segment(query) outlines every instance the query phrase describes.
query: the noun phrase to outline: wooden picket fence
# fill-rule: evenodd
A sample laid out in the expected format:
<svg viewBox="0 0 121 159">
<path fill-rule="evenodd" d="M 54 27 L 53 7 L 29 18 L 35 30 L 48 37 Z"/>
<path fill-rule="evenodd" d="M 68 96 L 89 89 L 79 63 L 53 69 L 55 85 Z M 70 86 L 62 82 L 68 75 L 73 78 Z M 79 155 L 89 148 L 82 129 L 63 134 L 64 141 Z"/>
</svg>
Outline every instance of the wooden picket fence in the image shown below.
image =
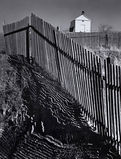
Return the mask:
<svg viewBox="0 0 121 159">
<path fill-rule="evenodd" d="M 78 102 L 81 110 L 85 115 L 87 119 L 93 126 L 96 130 L 99 133 L 103 136 L 107 136 L 109 140 L 115 147 L 121 155 L 121 95 L 121 67 L 110 63 L 110 58 L 102 60 L 91 52 L 87 51 L 78 44 L 61 32 L 56 29 L 51 25 L 46 22 L 33 14 L 32 14 L 30 18 L 28 16 L 21 21 L 3 26 L 7 50 L 8 55 L 15 54 L 20 54 L 25 56 L 29 59 L 34 58 L 37 63 L 44 69 L 52 75 L 53 79 L 56 79 Z"/>
</svg>

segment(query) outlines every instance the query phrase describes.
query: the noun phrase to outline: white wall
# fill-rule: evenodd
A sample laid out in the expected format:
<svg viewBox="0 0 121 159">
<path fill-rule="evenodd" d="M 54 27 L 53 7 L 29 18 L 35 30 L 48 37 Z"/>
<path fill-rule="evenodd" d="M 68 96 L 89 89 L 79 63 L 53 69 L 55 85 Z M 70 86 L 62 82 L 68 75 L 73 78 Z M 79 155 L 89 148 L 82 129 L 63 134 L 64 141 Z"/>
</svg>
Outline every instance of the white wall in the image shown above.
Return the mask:
<svg viewBox="0 0 121 159">
<path fill-rule="evenodd" d="M 91 32 L 91 21 L 89 20 L 83 20 L 85 21 L 79 20 L 75 20 L 75 32 Z"/>
</svg>

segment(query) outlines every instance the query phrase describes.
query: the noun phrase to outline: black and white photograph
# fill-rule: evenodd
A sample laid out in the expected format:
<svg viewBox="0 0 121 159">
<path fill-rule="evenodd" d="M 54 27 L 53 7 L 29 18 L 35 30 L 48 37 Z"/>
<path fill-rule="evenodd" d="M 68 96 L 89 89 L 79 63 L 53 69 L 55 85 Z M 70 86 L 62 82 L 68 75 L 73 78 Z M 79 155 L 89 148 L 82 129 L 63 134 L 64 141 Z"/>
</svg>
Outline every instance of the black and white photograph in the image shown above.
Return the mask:
<svg viewBox="0 0 121 159">
<path fill-rule="evenodd" d="M 121 0 L 0 0 L 0 159 L 121 159 Z"/>
</svg>

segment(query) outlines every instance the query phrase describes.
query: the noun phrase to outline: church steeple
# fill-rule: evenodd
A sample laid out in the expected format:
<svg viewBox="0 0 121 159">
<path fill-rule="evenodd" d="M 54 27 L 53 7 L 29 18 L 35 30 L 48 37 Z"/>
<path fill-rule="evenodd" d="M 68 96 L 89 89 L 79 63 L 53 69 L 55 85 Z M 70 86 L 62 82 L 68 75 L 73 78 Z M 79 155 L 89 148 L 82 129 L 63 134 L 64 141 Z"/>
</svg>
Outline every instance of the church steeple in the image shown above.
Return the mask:
<svg viewBox="0 0 121 159">
<path fill-rule="evenodd" d="M 82 11 L 81 15 L 84 15 L 85 13 L 86 12 Z"/>
</svg>

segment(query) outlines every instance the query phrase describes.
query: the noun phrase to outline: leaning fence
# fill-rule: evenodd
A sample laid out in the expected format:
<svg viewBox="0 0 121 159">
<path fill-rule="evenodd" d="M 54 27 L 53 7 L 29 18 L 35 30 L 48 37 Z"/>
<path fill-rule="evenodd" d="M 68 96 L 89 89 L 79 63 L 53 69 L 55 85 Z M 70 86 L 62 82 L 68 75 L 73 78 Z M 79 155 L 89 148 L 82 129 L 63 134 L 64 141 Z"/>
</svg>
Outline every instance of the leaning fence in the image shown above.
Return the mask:
<svg viewBox="0 0 121 159">
<path fill-rule="evenodd" d="M 46 22 L 33 14 L 32 13 L 31 18 L 27 17 L 20 21 L 19 22 L 6 25 L 3 27 L 5 38 L 7 50 L 7 54 L 22 54 L 28 58 L 33 57 L 39 65 L 52 75 L 53 78 L 58 80 L 63 87 L 77 100 L 80 105 L 80 108 L 84 113 L 87 118 L 99 133 L 104 136 L 108 137 L 110 142 L 116 147 L 117 151 L 121 154 L 121 100 L 121 67 L 110 63 L 110 59 L 109 58 L 103 61 L 99 57 L 95 56 L 92 52 L 87 51 L 78 44 L 61 32 L 56 29 L 51 25 Z"/>
</svg>

